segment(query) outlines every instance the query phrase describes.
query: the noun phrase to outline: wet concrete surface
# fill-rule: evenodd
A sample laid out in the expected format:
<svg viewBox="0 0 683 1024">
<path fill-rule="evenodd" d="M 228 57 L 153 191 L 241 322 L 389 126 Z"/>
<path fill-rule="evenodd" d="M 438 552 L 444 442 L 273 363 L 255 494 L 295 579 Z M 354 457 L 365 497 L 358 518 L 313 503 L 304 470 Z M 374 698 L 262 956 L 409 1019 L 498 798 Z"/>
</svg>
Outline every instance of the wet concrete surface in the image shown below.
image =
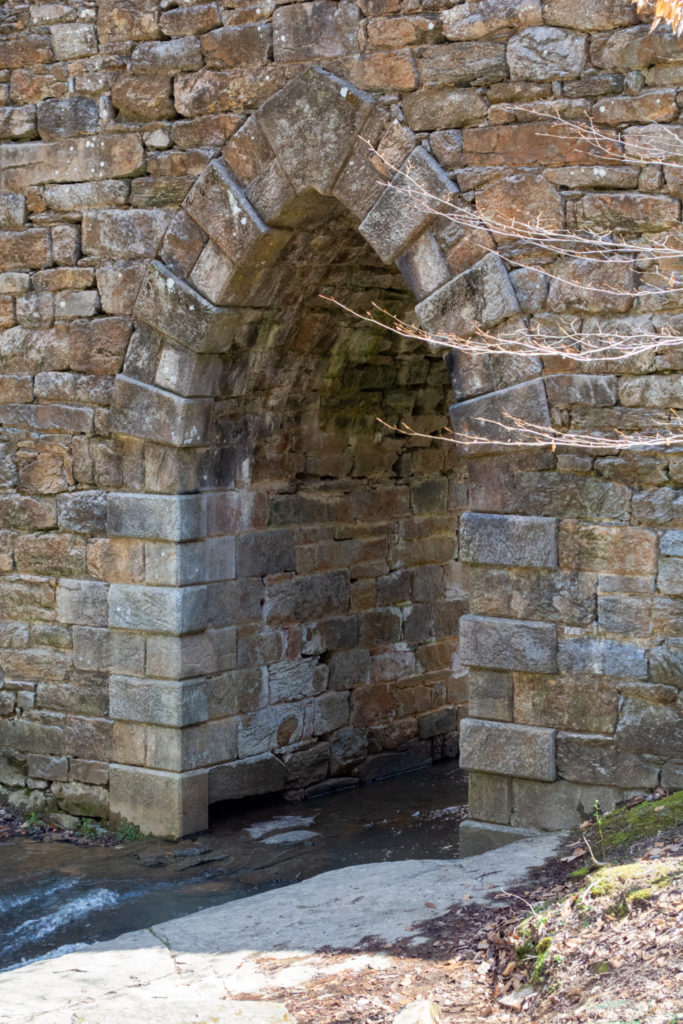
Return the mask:
<svg viewBox="0 0 683 1024">
<path fill-rule="evenodd" d="M 426 769 L 299 804 L 276 801 L 217 809 L 210 831 L 175 843 L 151 838 L 114 847 L 78 846 L 63 842 L 12 838 L 0 844 L 0 970 L 78 943 L 109 939 L 126 931 L 143 928 L 228 901 L 235 900 L 350 865 L 417 859 L 447 860 L 458 856 L 458 828 L 467 798 L 465 774 L 450 760 Z"/>
</svg>

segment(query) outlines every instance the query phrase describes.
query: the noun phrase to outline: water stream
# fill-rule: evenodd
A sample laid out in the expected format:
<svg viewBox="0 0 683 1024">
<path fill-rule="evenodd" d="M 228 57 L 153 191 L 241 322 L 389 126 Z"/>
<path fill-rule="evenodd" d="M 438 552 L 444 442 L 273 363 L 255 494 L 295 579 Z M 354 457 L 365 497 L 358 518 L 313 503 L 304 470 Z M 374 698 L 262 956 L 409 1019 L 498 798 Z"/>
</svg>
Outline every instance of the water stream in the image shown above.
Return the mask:
<svg viewBox="0 0 683 1024">
<path fill-rule="evenodd" d="M 82 847 L 64 842 L 13 838 L 0 843 L 0 970 L 81 943 L 111 938 L 128 930 L 142 928 L 226 901 L 233 900 L 351 864 L 418 858 L 453 858 L 458 856 L 458 825 L 467 798 L 465 777 L 452 760 L 409 774 L 295 805 L 281 801 L 237 806 L 214 816 L 209 832 L 175 843 L 151 838 L 114 847 Z"/>
</svg>

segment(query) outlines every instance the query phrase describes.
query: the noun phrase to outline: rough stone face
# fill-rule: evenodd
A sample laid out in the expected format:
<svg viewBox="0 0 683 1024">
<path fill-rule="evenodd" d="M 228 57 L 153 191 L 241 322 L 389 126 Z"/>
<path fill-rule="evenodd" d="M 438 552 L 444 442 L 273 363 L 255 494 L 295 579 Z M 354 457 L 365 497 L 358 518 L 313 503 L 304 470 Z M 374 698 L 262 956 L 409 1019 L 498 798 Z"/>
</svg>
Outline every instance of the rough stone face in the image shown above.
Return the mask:
<svg viewBox="0 0 683 1024">
<path fill-rule="evenodd" d="M 462 561 L 496 564 L 554 568 L 557 564 L 556 541 L 556 524 L 555 520 L 536 517 L 517 517 L 466 513 L 461 517 L 460 534 L 460 557 Z"/>
<path fill-rule="evenodd" d="M 513 0 L 484 0 L 483 4 L 468 2 L 445 11 L 442 20 L 444 33 L 449 40 L 470 40 L 481 39 L 505 29 L 519 30 L 544 24 L 540 0 L 524 0 L 520 3 Z"/>
<path fill-rule="evenodd" d="M 555 671 L 557 643 L 555 626 L 545 623 L 480 617 L 468 615 L 462 618 L 460 624 L 460 656 L 465 664 L 477 667 L 532 672 L 551 672 Z"/>
<path fill-rule="evenodd" d="M 460 763 L 462 767 L 476 771 L 551 782 L 555 780 L 555 734 L 553 730 L 495 722 L 485 722 L 473 719 L 465 719 L 461 724 Z"/>
<path fill-rule="evenodd" d="M 578 33 L 563 29 L 543 26 L 525 29 L 511 40 L 506 52 L 512 78 L 530 80 L 552 80 L 578 77 L 585 65 L 587 41 L 585 37 Z"/>
</svg>

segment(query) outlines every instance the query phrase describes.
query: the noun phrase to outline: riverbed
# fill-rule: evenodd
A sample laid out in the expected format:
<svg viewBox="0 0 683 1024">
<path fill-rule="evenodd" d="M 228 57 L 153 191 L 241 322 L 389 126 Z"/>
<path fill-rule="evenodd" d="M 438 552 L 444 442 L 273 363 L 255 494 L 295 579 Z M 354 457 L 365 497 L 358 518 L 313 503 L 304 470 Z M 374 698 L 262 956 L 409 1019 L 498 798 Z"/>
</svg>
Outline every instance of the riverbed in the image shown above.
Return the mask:
<svg viewBox="0 0 683 1024">
<path fill-rule="evenodd" d="M 278 799 L 220 808 L 213 816 L 210 831 L 176 842 L 150 838 L 111 846 L 77 846 L 72 843 L 15 837 L 0 843 L 0 970 L 83 943 L 112 938 L 123 932 L 146 927 L 217 904 L 296 882 L 320 873 L 353 864 L 421 858 L 447 859 L 458 857 L 458 827 L 467 799 L 466 777 L 452 760 L 417 771 L 294 805 Z"/>
</svg>

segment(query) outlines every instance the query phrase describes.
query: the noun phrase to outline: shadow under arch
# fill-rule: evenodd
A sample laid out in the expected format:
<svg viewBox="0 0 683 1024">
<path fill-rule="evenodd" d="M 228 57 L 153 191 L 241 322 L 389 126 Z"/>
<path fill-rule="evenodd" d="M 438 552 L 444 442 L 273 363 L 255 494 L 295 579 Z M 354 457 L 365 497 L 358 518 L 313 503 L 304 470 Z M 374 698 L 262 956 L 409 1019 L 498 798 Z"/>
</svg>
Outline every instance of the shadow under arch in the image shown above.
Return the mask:
<svg viewBox="0 0 683 1024">
<path fill-rule="evenodd" d="M 458 701 L 445 688 L 452 660 L 421 663 L 391 608 L 416 601 L 414 578 L 405 592 L 397 574 L 380 608 L 375 594 L 352 598 L 349 554 L 341 567 L 320 553 L 302 573 L 299 539 L 309 530 L 311 547 L 359 539 L 321 532 L 323 524 L 337 528 L 357 515 L 349 501 L 313 519 L 285 494 L 299 471 L 275 448 L 283 473 L 279 516 L 254 477 L 255 453 L 283 432 L 283 398 L 311 390 L 301 370 L 335 318 L 307 305 L 331 266 L 340 237 L 365 238 L 361 251 L 370 277 L 396 265 L 418 302 L 415 312 L 425 328 L 444 332 L 466 319 L 490 327 L 519 309 L 502 261 L 493 252 L 454 277 L 434 229 L 435 215 L 390 182 L 371 154 L 393 122 L 391 111 L 336 77 L 314 67 L 264 102 L 201 175 L 168 228 L 159 259 L 150 266 L 135 305 L 136 328 L 112 400 L 112 429 L 153 445 L 158 468 L 148 474 L 145 492 L 110 495 L 107 534 L 145 540 L 145 585 L 112 584 L 108 597 L 113 649 L 109 712 L 115 723 L 110 781 L 111 815 L 162 835 L 180 836 L 206 827 L 209 803 L 303 784 L 329 775 L 331 732 L 344 733 L 336 763 L 353 769 L 368 752 L 349 713 L 348 685 L 341 681 L 343 672 L 378 698 L 396 686 L 412 716 L 414 735 L 374 741 L 376 754 L 417 737 L 417 764 L 435 738 L 453 732 Z M 446 624 L 435 630 L 434 609 L 422 627 L 425 643 L 436 649 L 440 637 L 452 640 L 462 603 L 451 598 L 445 567 L 455 553 L 452 539 L 424 561 L 439 568 L 438 580 L 423 581 L 424 603 L 439 603 Z M 431 517 L 447 509 L 448 478 L 443 469 L 423 476 L 423 497 L 411 495 L 408 485 L 384 518 L 398 534 L 423 502 Z M 439 198 L 453 197 L 458 189 L 420 145 L 406 155 L 393 183 L 410 180 Z M 376 612 L 378 637 L 373 665 L 352 652 L 374 650 L 342 620 Z M 299 441 L 325 434 L 319 402 L 312 422 L 302 414 L 311 404 L 298 402 Z M 406 307 L 409 301 L 392 270 L 378 293 Z M 327 510 L 336 472 L 311 472 Z M 312 628 L 303 636 L 287 626 L 323 617 L 334 641 Z M 270 382 L 262 408 L 249 409 L 260 372 Z M 434 408 L 442 418 L 447 409 L 443 366 Z M 332 380 L 327 411 L 334 419 L 344 413 Z M 328 240 L 325 261 L 316 248 L 292 268 L 314 238 Z M 343 651 L 346 666 L 330 686 L 334 655 Z M 381 496 L 377 491 L 363 517 L 376 522 Z M 447 715 L 419 729 L 417 714 Z M 293 377 L 287 344 L 301 349 Z M 386 563 L 386 578 L 401 567 L 396 558 Z M 402 352 L 409 380 L 414 352 Z M 288 706 L 278 720 L 270 709 L 279 702 Z M 391 384 L 376 389 L 386 403 Z M 249 637 L 249 627 L 266 623 Z"/>
</svg>

